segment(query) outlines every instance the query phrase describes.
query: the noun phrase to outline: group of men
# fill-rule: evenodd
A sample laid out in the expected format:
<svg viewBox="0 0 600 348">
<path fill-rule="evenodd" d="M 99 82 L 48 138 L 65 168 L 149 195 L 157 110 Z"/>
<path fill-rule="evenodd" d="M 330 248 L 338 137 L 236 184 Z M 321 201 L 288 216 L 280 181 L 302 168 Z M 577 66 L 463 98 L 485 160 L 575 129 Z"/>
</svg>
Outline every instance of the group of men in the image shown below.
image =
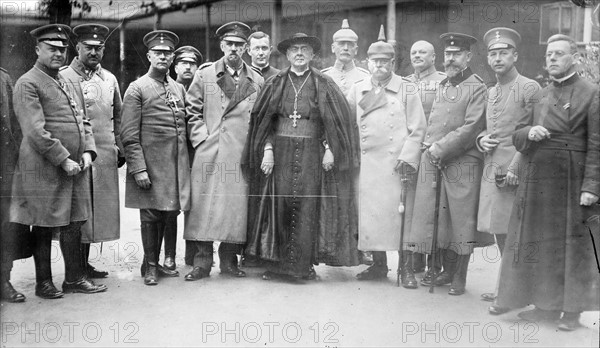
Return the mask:
<svg viewBox="0 0 600 348">
<path fill-rule="evenodd" d="M 48 25 L 30 32 L 37 41 L 38 62 L 17 81 L 11 100 L 3 86 L 2 128 L 13 108 L 19 123 L 6 124 L 17 144 L 18 124 L 23 132 L 18 161 L 13 160 L 12 193 L 5 193 L 3 172 L 3 197 L 12 196 L 9 213 L 3 212 L 2 232 L 24 233 L 15 226 L 33 226 L 36 294 L 44 298 L 61 298 L 64 292 L 96 293 L 107 290 L 89 279 L 107 277 L 88 263 L 89 243 L 119 238 L 117 168 L 127 162 L 126 207 L 139 209 L 144 257 L 141 270 L 145 285 L 157 285 L 160 276 L 178 276 L 175 261 L 178 214 L 185 212 L 186 263 L 193 268 L 183 279 L 193 281 L 208 277 L 213 263 L 213 242 L 220 242 L 218 252 L 221 275 L 246 277 L 237 256 L 265 268 L 262 279 L 315 280 L 314 265 L 355 266 L 366 262 L 365 251 L 372 254 L 372 265 L 356 275 L 360 281 L 388 278 L 387 251 L 401 251 L 398 274 L 405 289 L 419 287 L 415 274 L 429 267 L 419 283 L 426 286 L 449 286 L 450 296 L 465 293 L 468 264 L 474 247 L 497 243 L 503 257 L 496 290 L 481 296 L 494 304 L 488 309 L 492 315 L 534 303 L 535 309 L 518 314 L 528 320 L 559 319 L 559 329 L 574 330 L 582 311 L 599 309 L 598 277 L 594 277 L 594 247 L 584 221 L 599 213 L 600 177 L 600 120 L 598 116 L 598 88 L 576 73 L 577 45 L 569 36 L 555 35 L 549 38 L 545 64 L 553 84 L 543 89 L 515 69 L 521 36 L 510 28 L 493 28 L 484 35 L 489 67 L 496 73 L 497 83 L 489 89 L 469 67 L 476 38 L 460 33 L 442 33 L 445 73 L 436 71 L 434 46 L 425 40 L 414 43 L 409 54 L 415 73 L 405 78 L 394 74 L 396 51 L 383 34 L 367 50 L 368 70 L 355 66 L 359 38 L 345 19 L 330 48 L 337 58 L 333 67 L 320 71 L 309 64 L 322 49 L 320 39 L 299 32 L 277 44 L 277 49 L 291 65 L 280 71 L 269 65 L 270 37 L 239 22 L 226 23 L 217 30 L 223 58 L 202 65 L 202 53 L 190 46 L 179 47 L 177 34 L 161 29 L 146 34 L 148 72 L 128 86 L 122 101 L 115 77 L 100 66 L 108 27 L 89 23 L 74 28 L 79 56 L 62 70 L 71 29 L 63 25 Z M 58 235 L 67 270 L 61 292 L 53 285 L 49 263 L 51 236 Z M 2 298 L 18 303 L 26 298 L 9 284 L 11 262 L 2 259 Z M 158 255 L 164 238 L 165 261 L 161 266 Z M 174 62 L 177 82 L 168 75 Z M 252 59 L 249 65 L 241 58 L 246 51 Z"/>
</svg>

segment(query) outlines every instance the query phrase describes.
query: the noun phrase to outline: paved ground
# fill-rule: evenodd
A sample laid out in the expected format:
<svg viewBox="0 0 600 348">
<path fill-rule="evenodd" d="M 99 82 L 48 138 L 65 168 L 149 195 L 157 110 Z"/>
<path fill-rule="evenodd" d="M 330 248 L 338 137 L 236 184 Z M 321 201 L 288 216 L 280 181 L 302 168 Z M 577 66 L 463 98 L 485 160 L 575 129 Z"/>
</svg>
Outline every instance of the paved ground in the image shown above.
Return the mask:
<svg viewBox="0 0 600 348">
<path fill-rule="evenodd" d="M 411 290 L 395 287 L 395 273 L 390 273 L 387 280 L 375 282 L 357 282 L 354 276 L 366 266 L 348 268 L 316 267 L 319 278 L 315 281 L 293 284 L 280 281 L 263 281 L 260 277 L 261 269 L 248 269 L 248 278 L 233 279 L 219 275 L 218 268 L 214 268 L 210 278 L 194 282 L 184 282 L 183 277 L 191 268 L 183 265 L 183 240 L 178 243 L 179 278 L 160 279 L 159 286 L 145 287 L 138 273 L 142 254 L 137 210 L 122 209 L 122 238 L 118 241 L 104 244 L 101 256 L 92 249 L 93 265 L 111 273 L 103 283 L 110 287 L 106 293 L 91 295 L 73 294 L 59 300 L 43 300 L 34 295 L 34 268 L 32 259 L 14 262 L 13 285 L 28 297 L 24 304 L 1 303 L 1 347 L 26 346 L 71 346 L 75 347 L 134 346 L 319 346 L 323 347 L 352 346 L 540 346 L 570 346 L 597 347 L 599 340 L 599 312 L 586 312 L 582 317 L 583 328 L 569 333 L 557 331 L 554 323 L 531 324 L 519 320 L 514 311 L 495 318 L 487 313 L 488 303 L 479 300 L 479 294 L 493 290 L 499 263 L 495 248 L 477 250 L 469 266 L 467 294 L 456 297 L 447 295 L 447 287 L 437 288 L 435 294 L 429 294 L 426 288 Z M 56 243 L 53 253 L 54 283 L 60 288 L 65 268 Z M 388 252 L 390 267 L 395 272 L 397 257 Z M 178 235 L 182 236 L 182 223 Z"/>
</svg>

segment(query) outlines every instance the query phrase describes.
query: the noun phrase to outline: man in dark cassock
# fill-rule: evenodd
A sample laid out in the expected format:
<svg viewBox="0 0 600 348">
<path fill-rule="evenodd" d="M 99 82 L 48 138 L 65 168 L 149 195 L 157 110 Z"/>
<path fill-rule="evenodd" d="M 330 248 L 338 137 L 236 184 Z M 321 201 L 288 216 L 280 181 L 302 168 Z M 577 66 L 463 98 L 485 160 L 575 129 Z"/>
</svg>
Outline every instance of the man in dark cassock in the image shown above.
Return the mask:
<svg viewBox="0 0 600 348">
<path fill-rule="evenodd" d="M 36 49 L 37 59 L 34 67 L 17 80 L 13 97 L 14 109 L 24 135 L 19 152 L 19 165 L 13 178 L 12 197 L 10 209 L 10 221 L 31 226 L 35 238 L 34 257 L 36 272 L 36 295 L 46 299 L 55 299 L 63 297 L 64 293 L 78 292 L 88 294 L 106 291 L 107 286 L 94 284 L 88 277 L 81 264 L 81 227 L 92 215 L 89 174 L 92 163 L 97 153 L 90 121 L 86 114 L 82 92 L 79 84 L 69 84 L 59 73 L 59 68 L 64 64 L 71 30 L 67 25 L 51 24 L 34 29 L 30 33 L 37 41 Z M 65 278 L 61 291 L 57 290 L 52 281 L 51 260 L 51 241 L 54 233 L 59 233 L 60 244 L 65 264 Z M 30 172 L 45 173 L 33 179 Z"/>
<path fill-rule="evenodd" d="M 170 231 L 165 237 L 165 246 L 171 245 L 167 238 L 176 239 L 177 217 L 181 210 L 188 210 L 190 205 L 190 171 L 185 120 L 185 88 L 168 76 L 170 66 L 173 60 L 174 48 L 180 40 L 176 34 L 165 30 L 156 30 L 145 35 L 143 41 L 148 50 L 147 57 L 150 64 L 148 73 L 131 83 L 124 95 L 122 112 L 121 137 L 127 162 L 128 172 L 126 183 L 125 207 L 140 209 L 141 233 L 144 256 L 141 271 L 145 285 L 157 285 L 159 276 L 177 277 L 179 273 L 175 268 L 174 257 L 175 250 L 165 249 L 166 261 L 171 257 L 172 264 L 164 267 L 159 264 L 160 236 L 165 231 Z"/>
<path fill-rule="evenodd" d="M 265 81 L 270 77 L 278 73 L 280 70 L 270 65 L 270 58 L 272 49 L 270 36 L 264 32 L 258 31 L 251 34 L 248 38 L 248 47 L 247 51 L 251 59 L 251 63 L 250 67 L 261 75 Z"/>
<path fill-rule="evenodd" d="M 281 71 L 266 83 L 253 110 L 243 161 L 243 167 L 250 184 L 247 254 L 266 260 L 268 271 L 263 274 L 263 279 L 268 280 L 274 276 L 285 275 L 295 278 L 314 279 L 316 275 L 312 265 L 319 262 L 339 266 L 353 266 L 359 264 L 357 245 L 357 214 L 352 187 L 352 179 L 359 165 L 359 149 L 356 122 L 350 116 L 350 110 L 344 95 L 334 81 L 308 65 L 322 45 L 317 38 L 298 33 L 278 44 L 278 50 L 287 57 L 292 66 Z"/>
<path fill-rule="evenodd" d="M 600 139 L 599 90 L 598 86 L 580 77 L 576 71 L 576 63 L 579 55 L 576 42 L 568 36 L 558 34 L 549 37 L 546 52 L 546 64 L 552 83 L 543 89 L 541 99 L 534 106 L 532 118 L 517 124 L 517 129 L 513 135 L 513 143 L 518 151 L 529 156 L 530 175 L 521 182 L 510 220 L 507 239 L 501 266 L 498 296 L 495 305 L 502 307 L 517 308 L 533 304 L 536 308 L 519 313 L 519 317 L 531 321 L 558 320 L 558 329 L 570 331 L 579 327 L 579 319 L 581 311 L 598 311 L 600 306 L 599 278 L 594 243 L 598 244 L 597 229 L 592 230 L 584 223 L 600 213 L 600 207 L 597 203 L 600 195 Z"/>
</svg>

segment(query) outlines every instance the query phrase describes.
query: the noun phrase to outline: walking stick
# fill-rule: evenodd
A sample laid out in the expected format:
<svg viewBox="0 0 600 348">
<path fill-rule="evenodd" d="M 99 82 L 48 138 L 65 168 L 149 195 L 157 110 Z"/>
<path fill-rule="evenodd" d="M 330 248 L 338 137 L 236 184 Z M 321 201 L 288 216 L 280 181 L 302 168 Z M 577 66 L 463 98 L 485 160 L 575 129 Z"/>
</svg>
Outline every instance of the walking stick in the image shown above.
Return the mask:
<svg viewBox="0 0 600 348">
<path fill-rule="evenodd" d="M 401 174 L 401 186 L 400 203 L 397 211 L 401 214 L 400 235 L 400 244 L 398 265 L 397 272 L 397 287 L 401 286 L 400 285 L 401 270 L 403 259 L 403 245 L 405 222 L 405 210 L 407 194 L 408 184 L 408 178 L 407 173 L 403 170 Z"/>
<path fill-rule="evenodd" d="M 441 168 L 438 163 L 436 166 L 435 178 L 435 182 L 432 184 L 435 188 L 435 196 L 434 219 L 434 225 L 432 239 L 432 247 L 431 251 L 432 255 L 432 265 L 429 267 L 435 267 L 436 261 L 437 246 L 437 242 L 439 223 L 439 207 L 440 203 L 441 183 Z M 429 293 L 434 293 L 434 284 L 435 280 L 434 276 L 435 268 L 434 268 L 430 285 Z"/>
</svg>

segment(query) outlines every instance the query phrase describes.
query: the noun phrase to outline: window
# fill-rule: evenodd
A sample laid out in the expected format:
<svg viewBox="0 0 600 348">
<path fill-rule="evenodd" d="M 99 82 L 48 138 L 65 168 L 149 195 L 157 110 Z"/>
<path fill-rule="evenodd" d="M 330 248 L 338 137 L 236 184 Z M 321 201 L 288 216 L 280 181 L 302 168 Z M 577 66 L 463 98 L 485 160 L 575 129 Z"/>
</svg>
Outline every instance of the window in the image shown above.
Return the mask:
<svg viewBox="0 0 600 348">
<path fill-rule="evenodd" d="M 540 44 L 546 44 L 549 37 L 555 34 L 564 34 L 573 37 L 578 43 L 583 44 L 587 41 L 600 41 L 600 28 L 598 25 L 600 17 L 600 5 L 596 4 L 586 8 L 579 7 L 568 1 L 545 4 L 541 5 L 540 18 L 540 36 L 539 40 Z"/>
</svg>

